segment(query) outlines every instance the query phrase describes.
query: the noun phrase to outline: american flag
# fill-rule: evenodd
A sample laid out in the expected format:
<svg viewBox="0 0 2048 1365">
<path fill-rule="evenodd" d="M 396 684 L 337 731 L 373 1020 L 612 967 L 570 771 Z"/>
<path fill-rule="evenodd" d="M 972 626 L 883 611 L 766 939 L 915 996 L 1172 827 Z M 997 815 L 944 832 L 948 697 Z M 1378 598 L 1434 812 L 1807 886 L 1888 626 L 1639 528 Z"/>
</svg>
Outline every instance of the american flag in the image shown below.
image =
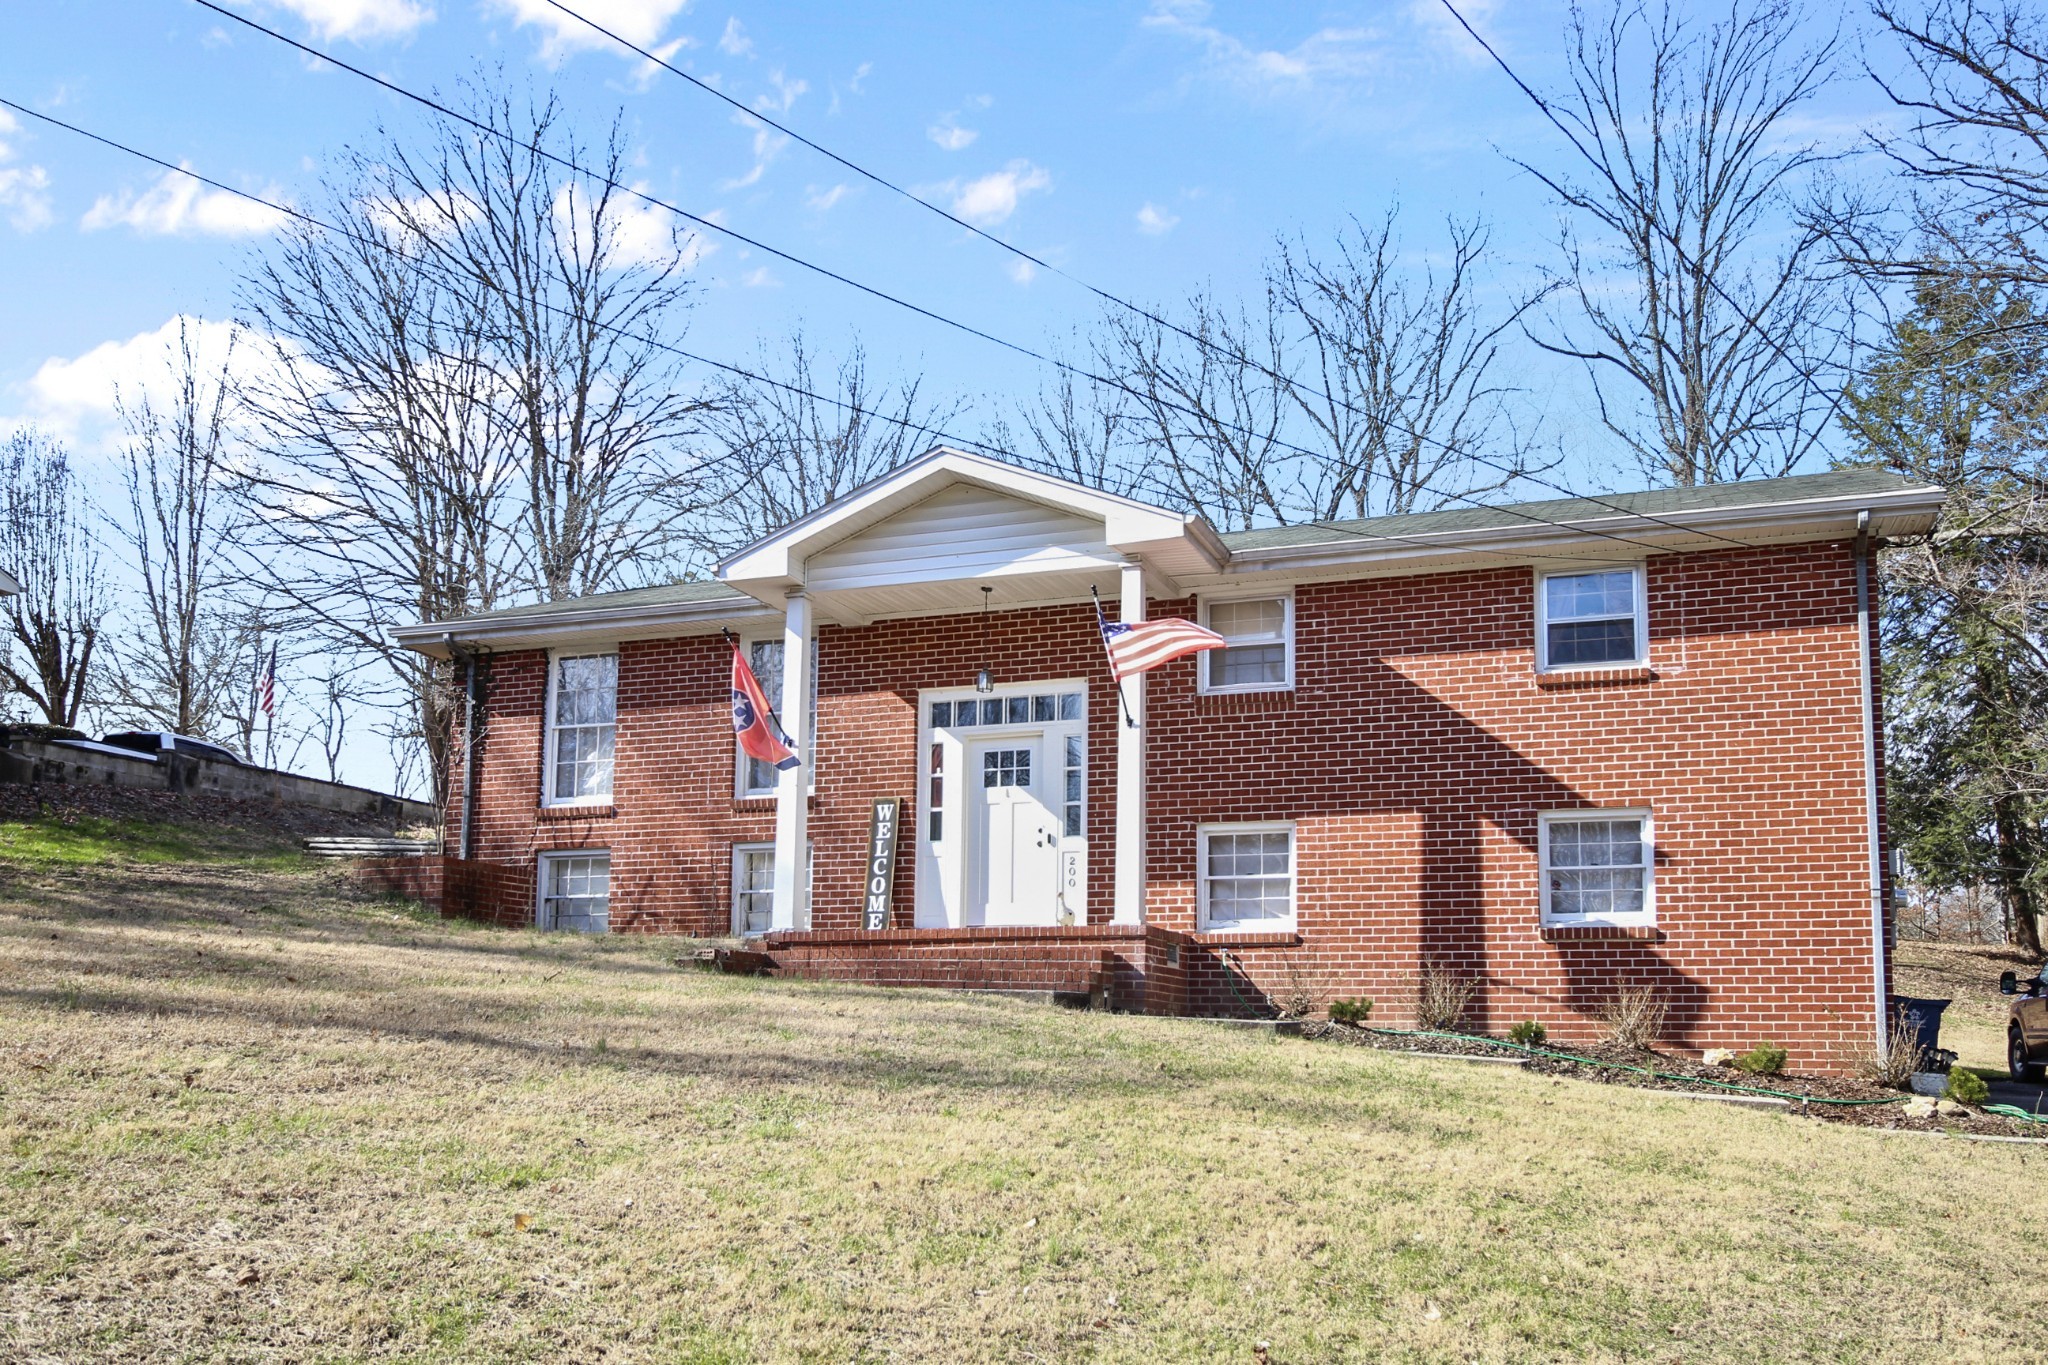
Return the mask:
<svg viewBox="0 0 2048 1365">
<path fill-rule="evenodd" d="M 274 717 L 276 686 L 276 672 L 277 650 L 274 644 L 269 656 L 265 671 L 258 683 L 258 701 L 261 709 L 266 717 Z"/>
<path fill-rule="evenodd" d="M 1151 671 L 1174 659 L 1193 653 L 1225 647 L 1227 643 L 1221 635 L 1183 619 L 1164 618 L 1135 624 L 1103 621 L 1101 628 L 1113 676 L 1120 682 L 1126 677 Z"/>
</svg>

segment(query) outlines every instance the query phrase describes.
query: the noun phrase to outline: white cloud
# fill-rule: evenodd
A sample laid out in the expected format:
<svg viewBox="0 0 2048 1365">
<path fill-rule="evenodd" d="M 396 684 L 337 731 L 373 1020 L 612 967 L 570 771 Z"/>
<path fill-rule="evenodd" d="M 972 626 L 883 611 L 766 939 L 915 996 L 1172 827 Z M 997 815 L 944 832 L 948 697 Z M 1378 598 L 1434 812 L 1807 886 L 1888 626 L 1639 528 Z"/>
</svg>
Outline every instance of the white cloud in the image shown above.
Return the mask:
<svg viewBox="0 0 2048 1365">
<path fill-rule="evenodd" d="M 953 213 L 980 226 L 993 226 L 1006 220 L 1015 212 L 1023 195 L 1048 189 L 1051 184 L 1050 173 L 1022 158 L 1009 162 L 1005 169 L 968 182 L 956 192 L 952 205 Z"/>
<path fill-rule="evenodd" d="M 734 56 L 751 57 L 754 52 L 754 45 L 751 39 L 747 37 L 739 20 L 735 17 L 729 17 L 718 42 L 720 50 Z"/>
<path fill-rule="evenodd" d="M 406 36 L 434 17 L 434 9 L 415 0 L 265 0 L 270 6 L 294 13 L 307 22 L 323 40 L 347 39 L 356 42 Z"/>
<path fill-rule="evenodd" d="M 680 255 L 682 270 L 690 271 L 716 249 L 717 243 L 695 228 L 685 228 L 674 215 L 656 205 L 625 195 L 618 195 L 608 209 L 612 221 L 611 260 L 615 267 L 667 264 L 672 255 Z M 555 213 L 566 229 L 571 214 L 589 212 L 587 207 L 579 205 L 576 185 L 564 185 L 556 198 Z M 647 186 L 641 182 L 631 188 L 645 193 Z M 582 224 L 587 238 L 587 221 Z"/>
<path fill-rule="evenodd" d="M 775 133 L 764 126 L 757 125 L 752 141 L 753 166 L 747 173 L 737 178 L 720 182 L 719 190 L 726 191 L 750 187 L 762 179 L 771 161 L 790 144 L 791 139 L 785 135 Z M 751 119 L 743 117 L 739 121 L 751 123 Z"/>
<path fill-rule="evenodd" d="M 786 79 L 782 71 L 778 70 L 771 73 L 770 79 L 776 88 L 774 95 L 758 96 L 754 102 L 754 107 L 765 113 L 787 112 L 798 98 L 809 90 L 808 82 L 801 79 Z"/>
<path fill-rule="evenodd" d="M 1037 270 L 1032 262 L 1018 257 L 1011 261 L 1007 268 L 1007 272 L 1012 280 L 1019 285 L 1027 285 L 1035 279 Z"/>
<path fill-rule="evenodd" d="M 978 131 L 959 127 L 952 120 L 953 116 L 949 115 L 928 129 L 928 137 L 937 145 L 947 151 L 959 151 L 972 144 L 978 136 Z"/>
<path fill-rule="evenodd" d="M 48 192 L 50 181 L 46 170 L 40 165 L 6 165 L 16 157 L 15 147 L 9 139 L 19 132 L 21 126 L 11 111 L 0 109 L 0 210 L 16 230 L 25 233 L 47 226 L 54 219 Z"/>
<path fill-rule="evenodd" d="M 782 282 L 771 274 L 769 267 L 763 265 L 745 273 L 741 278 L 741 284 L 747 288 L 778 287 Z"/>
<path fill-rule="evenodd" d="M 1139 230 L 1145 234 L 1157 236 L 1165 234 L 1178 224 L 1180 218 L 1152 203 L 1147 202 L 1137 211 L 1136 220 Z"/>
<path fill-rule="evenodd" d="M 216 375 L 231 356 L 235 373 L 243 379 L 270 372 L 269 348 L 232 323 L 176 315 L 156 329 L 119 341 L 107 341 L 73 358 L 50 357 L 21 388 L 22 410 L 13 418 L 0 420 L 0 426 L 33 423 L 88 453 L 103 454 L 118 448 L 121 432 L 116 409 L 117 393 L 131 404 L 146 395 L 161 405 L 172 399 L 174 379 L 170 364 L 182 326 L 188 329 L 202 374 Z"/>
<path fill-rule="evenodd" d="M 206 189 L 189 176 L 166 171 L 151 188 L 138 196 L 129 191 L 99 197 L 81 220 L 81 227 L 89 232 L 123 224 L 145 235 L 190 235 L 249 236 L 274 231 L 286 218 L 281 212 L 221 190 Z M 265 197 L 277 198 L 276 190 Z"/>
<path fill-rule="evenodd" d="M 509 16 L 519 26 L 534 26 L 543 33 L 540 55 L 544 61 L 555 65 L 580 49 L 607 49 L 623 53 L 610 38 L 543 0 L 487 0 L 492 8 Z M 667 24 L 687 7 L 688 0 L 574 0 L 570 8 L 639 47 L 656 50 Z"/>
<path fill-rule="evenodd" d="M 1326 83 L 1356 80 L 1377 68 L 1381 49 L 1380 35 L 1372 29 L 1324 27 L 1289 49 L 1264 48 L 1248 43 L 1207 22 L 1212 9 L 1206 0 L 1154 0 L 1152 11 L 1141 21 L 1143 27 L 1188 41 L 1200 49 L 1208 73 L 1254 93 L 1271 94 L 1302 90 Z"/>
<path fill-rule="evenodd" d="M 643 59 L 635 69 L 630 78 L 637 90 L 645 91 L 662 71 L 662 67 L 654 60 Z M 660 63 L 671 63 L 676 54 L 685 48 L 694 45 L 694 40 L 686 36 L 681 36 L 666 44 L 649 49 Z"/>
<path fill-rule="evenodd" d="M 1468 62 L 1483 63 L 1489 60 L 1485 51 L 1465 30 L 1439 0 L 1410 0 L 1407 10 L 1408 18 L 1437 44 Z M 1498 9 L 1498 0 L 1459 0 L 1459 9 L 1469 23 L 1483 35 Z"/>
<path fill-rule="evenodd" d="M 822 213 L 828 211 L 852 192 L 854 187 L 844 183 L 838 183 L 825 190 L 817 190 L 814 186 L 809 192 L 806 199 L 806 204 L 812 211 Z"/>
<path fill-rule="evenodd" d="M 857 94 L 863 93 L 860 85 L 872 70 L 873 62 L 863 62 L 856 69 L 852 76 L 848 79 L 846 87 L 849 92 Z"/>
</svg>

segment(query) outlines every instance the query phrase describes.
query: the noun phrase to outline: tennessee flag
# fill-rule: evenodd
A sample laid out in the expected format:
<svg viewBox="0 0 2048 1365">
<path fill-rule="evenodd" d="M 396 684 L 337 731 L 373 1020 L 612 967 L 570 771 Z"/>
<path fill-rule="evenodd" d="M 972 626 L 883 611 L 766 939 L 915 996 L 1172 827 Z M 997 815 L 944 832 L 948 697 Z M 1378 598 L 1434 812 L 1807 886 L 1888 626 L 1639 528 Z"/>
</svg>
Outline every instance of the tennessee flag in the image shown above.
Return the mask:
<svg viewBox="0 0 2048 1365">
<path fill-rule="evenodd" d="M 796 768 L 800 763 L 791 739 L 781 728 L 740 648 L 734 645 L 731 691 L 734 730 L 745 754 L 781 770 Z"/>
</svg>

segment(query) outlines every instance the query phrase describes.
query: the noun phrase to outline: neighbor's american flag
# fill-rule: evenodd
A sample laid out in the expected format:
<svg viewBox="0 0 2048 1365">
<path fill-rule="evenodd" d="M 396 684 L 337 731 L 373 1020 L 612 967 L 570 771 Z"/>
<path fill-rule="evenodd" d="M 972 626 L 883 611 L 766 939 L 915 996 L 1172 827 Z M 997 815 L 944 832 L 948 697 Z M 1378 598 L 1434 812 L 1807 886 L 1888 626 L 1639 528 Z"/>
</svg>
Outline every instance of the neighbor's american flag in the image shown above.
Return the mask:
<svg viewBox="0 0 2048 1365">
<path fill-rule="evenodd" d="M 266 717 L 274 716 L 276 684 L 276 647 L 272 646 L 265 672 L 259 682 L 258 691 L 259 704 Z"/>
<path fill-rule="evenodd" d="M 1103 622 L 1101 628 L 1113 676 L 1119 681 L 1129 676 L 1153 670 L 1174 659 L 1192 653 L 1225 647 L 1227 643 L 1219 634 L 1177 617 L 1129 625 L 1116 622 Z"/>
</svg>

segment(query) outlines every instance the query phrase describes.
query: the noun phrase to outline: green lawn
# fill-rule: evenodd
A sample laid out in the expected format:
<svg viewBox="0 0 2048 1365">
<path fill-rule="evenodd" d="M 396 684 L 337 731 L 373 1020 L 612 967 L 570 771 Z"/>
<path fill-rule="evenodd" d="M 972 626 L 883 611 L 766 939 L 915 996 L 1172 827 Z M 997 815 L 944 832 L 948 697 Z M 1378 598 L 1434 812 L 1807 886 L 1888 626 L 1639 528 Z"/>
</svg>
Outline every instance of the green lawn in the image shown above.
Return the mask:
<svg viewBox="0 0 2048 1365">
<path fill-rule="evenodd" d="M 2048 1297 L 2041 1259 L 2048 1149 L 1887 1135 L 1765 1112 L 1175 1021 L 1069 1012 L 999 1000 L 717 977 L 674 966 L 675 941 L 585 940 L 454 926 L 353 890 L 336 872 L 205 865 L 79 867 L 52 860 L 0 873 L 0 1359 L 25 1360 L 1250 1360 L 1263 1340 L 1270 1360 L 2009 1360 L 2036 1355 Z"/>
<path fill-rule="evenodd" d="M 106 866 L 112 864 L 170 864 L 227 862 L 279 869 L 304 867 L 310 860 L 289 840 L 225 826 L 53 812 L 38 818 L 0 820 L 0 863 L 25 868 Z"/>
</svg>

